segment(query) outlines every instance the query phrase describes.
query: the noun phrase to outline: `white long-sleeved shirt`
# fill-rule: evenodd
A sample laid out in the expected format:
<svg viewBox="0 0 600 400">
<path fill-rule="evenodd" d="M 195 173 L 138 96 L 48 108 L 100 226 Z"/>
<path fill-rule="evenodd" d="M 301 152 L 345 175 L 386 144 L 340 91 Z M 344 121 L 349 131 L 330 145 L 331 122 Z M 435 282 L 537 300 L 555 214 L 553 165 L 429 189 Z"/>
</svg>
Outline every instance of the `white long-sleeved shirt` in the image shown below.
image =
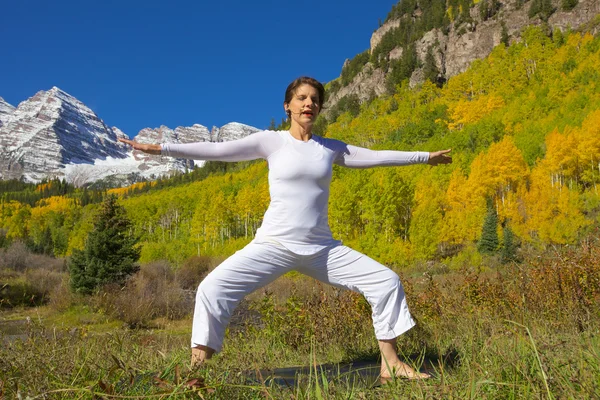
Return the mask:
<svg viewBox="0 0 600 400">
<path fill-rule="evenodd" d="M 217 161 L 244 161 L 262 158 L 267 160 L 269 168 L 268 180 L 271 201 L 263 219 L 261 227 L 257 230 L 254 242 L 277 242 L 295 253 L 303 255 L 313 254 L 329 246 L 340 243 L 333 239 L 328 222 L 328 206 L 329 190 L 332 174 L 332 164 L 336 164 L 352 168 L 363 168 L 379 166 L 397 166 L 428 162 L 429 152 L 375 151 L 349 145 L 337 140 L 325 138 L 314 135 L 306 142 L 295 139 L 288 131 L 261 131 L 238 140 L 218 143 L 204 142 L 185 144 L 161 144 L 161 153 L 170 157 Z"/>
</svg>

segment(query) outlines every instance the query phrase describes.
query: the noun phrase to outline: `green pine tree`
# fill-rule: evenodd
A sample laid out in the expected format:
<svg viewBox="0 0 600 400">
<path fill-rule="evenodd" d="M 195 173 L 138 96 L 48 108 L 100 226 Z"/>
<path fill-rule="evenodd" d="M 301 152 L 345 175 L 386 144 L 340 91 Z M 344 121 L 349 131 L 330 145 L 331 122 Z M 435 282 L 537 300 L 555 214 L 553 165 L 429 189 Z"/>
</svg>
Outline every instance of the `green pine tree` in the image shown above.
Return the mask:
<svg viewBox="0 0 600 400">
<path fill-rule="evenodd" d="M 118 204 L 116 196 L 110 195 L 105 198 L 95 219 L 94 228 L 87 238 L 85 248 L 80 251 L 74 251 L 69 263 L 69 268 L 72 290 L 80 293 L 89 294 L 104 284 L 115 282 L 123 283 L 127 277 L 139 269 L 136 263 L 140 256 L 140 250 L 136 245 L 138 240 L 131 234 L 132 222 L 127 218 L 125 209 Z"/>
<path fill-rule="evenodd" d="M 501 23 L 501 42 L 507 47 L 509 47 L 510 42 L 510 38 L 505 24 L 503 20 Z"/>
<path fill-rule="evenodd" d="M 552 34 L 552 38 L 554 43 L 555 43 L 556 47 L 560 47 L 564 44 L 565 40 L 564 35 L 561 29 L 557 27 L 553 30 Z"/>
<path fill-rule="evenodd" d="M 501 251 L 501 258 L 503 263 L 509 263 L 507 262 L 517 261 L 517 247 L 516 238 L 513 232 L 508 226 L 504 226 L 503 231 L 503 245 Z"/>
<path fill-rule="evenodd" d="M 533 0 L 529 9 L 528 14 L 529 18 L 534 18 L 535 16 L 539 16 L 541 20 L 547 22 L 549 17 L 553 14 L 555 10 L 550 0 Z"/>
<path fill-rule="evenodd" d="M 436 64 L 432 49 L 433 48 L 429 47 L 427 52 L 423 69 L 423 72 L 425 80 L 429 80 L 433 83 L 437 85 L 438 81 L 439 70 Z"/>
<path fill-rule="evenodd" d="M 562 0 L 561 3 L 561 8 L 565 11 L 569 11 L 573 9 L 578 3 L 578 0 Z"/>
<path fill-rule="evenodd" d="M 480 253 L 485 254 L 494 254 L 498 250 L 499 242 L 497 230 L 498 223 L 498 219 L 496 211 L 491 201 L 488 201 L 488 210 L 483 226 L 482 230 L 482 234 L 478 244 L 478 249 Z"/>
</svg>

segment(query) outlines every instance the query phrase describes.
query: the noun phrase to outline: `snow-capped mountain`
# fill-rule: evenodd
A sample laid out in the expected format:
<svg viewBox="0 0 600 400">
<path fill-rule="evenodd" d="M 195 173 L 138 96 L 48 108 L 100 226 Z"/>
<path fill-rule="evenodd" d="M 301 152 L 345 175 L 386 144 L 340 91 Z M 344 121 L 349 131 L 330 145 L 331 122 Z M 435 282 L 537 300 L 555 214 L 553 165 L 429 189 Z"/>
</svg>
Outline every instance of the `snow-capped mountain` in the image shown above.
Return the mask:
<svg viewBox="0 0 600 400">
<path fill-rule="evenodd" d="M 90 109 L 74 97 L 54 86 L 50 91 L 41 91 L 31 98 L 22 102 L 15 108 L 0 98 L 0 179 L 24 178 L 29 181 L 39 181 L 46 177 L 63 177 L 78 185 L 110 176 L 124 177 L 133 176 L 151 178 L 168 174 L 174 171 L 184 171 L 195 166 L 193 161 L 160 156 L 151 156 L 141 152 L 133 151 L 126 145 L 117 141 L 118 138 L 128 138 L 126 134 L 116 127 L 110 128 Z M 220 141 L 238 139 L 259 130 L 239 123 L 231 123 L 219 128 L 214 127 L 212 131 L 199 124 L 188 127 L 178 127 L 173 130 L 165 126 L 155 129 L 145 128 L 134 139 L 143 143 L 186 143 L 200 141 Z"/>
<path fill-rule="evenodd" d="M 67 164 L 93 163 L 97 159 L 105 159 L 106 157 L 123 158 L 127 157 L 127 149 L 125 145 L 117 142 L 116 134 L 90 109 L 78 100 L 54 86 L 50 91 L 41 91 L 29 99 L 20 103 L 6 123 L 0 129 L 0 172 L 3 178 L 18 178 L 22 176 L 29 180 L 37 181 L 49 175 L 61 175 L 60 170 Z"/>
</svg>

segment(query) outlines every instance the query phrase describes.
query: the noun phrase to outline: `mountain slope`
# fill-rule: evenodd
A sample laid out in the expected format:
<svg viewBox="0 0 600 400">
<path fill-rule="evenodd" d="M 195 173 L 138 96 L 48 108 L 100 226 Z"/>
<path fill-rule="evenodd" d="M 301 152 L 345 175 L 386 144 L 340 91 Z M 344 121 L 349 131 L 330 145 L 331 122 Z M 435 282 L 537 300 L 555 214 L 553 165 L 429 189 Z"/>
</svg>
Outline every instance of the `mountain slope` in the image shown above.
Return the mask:
<svg viewBox="0 0 600 400">
<path fill-rule="evenodd" d="M 386 22 L 372 34 L 369 50 L 345 62 L 340 77 L 330 83 L 325 116 L 335 119 L 340 113 L 336 108 L 341 107 L 345 112 L 347 102 L 342 99 L 355 98 L 361 102 L 382 94 L 395 92 L 395 86 L 405 79 L 409 79 L 412 86 L 429 79 L 439 84 L 466 70 L 473 61 L 484 58 L 499 44 L 520 41 L 523 30 L 530 25 L 544 26 L 549 33 L 557 30 L 564 31 L 592 24 L 600 13 L 600 0 L 581 0 L 570 10 L 562 9 L 563 2 L 558 0 L 479 0 L 402 0 L 391 11 Z M 549 6 L 548 11 L 535 9 L 540 4 Z M 597 24 L 590 29 L 592 34 L 598 31 Z"/>
<path fill-rule="evenodd" d="M 150 178 L 192 168 L 195 162 L 159 156 L 151 156 L 132 150 L 116 139 L 129 137 L 116 127 L 110 128 L 88 107 L 80 101 L 56 87 L 46 91 L 41 91 L 31 98 L 22 102 L 15 108 L 0 98 L 0 179 L 25 179 L 29 181 L 38 181 L 50 177 L 64 177 L 77 185 L 114 175 L 125 181 L 135 181 L 141 177 Z M 236 139 L 258 131 L 258 129 L 238 123 L 231 123 L 219 128 L 214 127 L 211 133 L 205 126 L 197 124 L 191 127 L 179 127 L 173 130 L 164 126 L 155 129 L 145 128 L 134 138 L 143 143 L 187 143 L 197 141 L 219 141 Z"/>
</svg>

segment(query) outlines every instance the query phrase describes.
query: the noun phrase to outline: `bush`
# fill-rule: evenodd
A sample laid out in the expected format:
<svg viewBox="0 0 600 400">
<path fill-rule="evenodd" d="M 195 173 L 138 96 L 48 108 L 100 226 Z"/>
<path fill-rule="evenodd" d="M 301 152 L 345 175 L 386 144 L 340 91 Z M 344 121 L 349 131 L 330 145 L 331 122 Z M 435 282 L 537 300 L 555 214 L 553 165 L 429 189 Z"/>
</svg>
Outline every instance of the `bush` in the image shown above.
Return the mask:
<svg viewBox="0 0 600 400">
<path fill-rule="evenodd" d="M 26 282 L 33 290 L 36 293 L 40 296 L 39 302 L 44 303 L 48 302 L 51 294 L 56 287 L 60 286 L 62 281 L 67 277 L 66 273 L 57 272 L 45 269 L 35 269 L 31 268 L 26 270 L 24 277 Z"/>
<path fill-rule="evenodd" d="M 10 308 L 18 306 L 36 306 L 42 304 L 44 297 L 43 293 L 38 292 L 36 288 L 32 286 L 29 282 L 23 281 L 18 281 L 8 284 L 0 284 L 0 308 Z"/>
<path fill-rule="evenodd" d="M 286 301 L 280 305 L 272 292 L 265 290 L 265 294 L 259 302 L 253 304 L 253 308 L 259 312 L 264 328 L 262 332 L 271 341 L 277 341 L 287 346 L 310 353 L 313 340 L 323 347 L 337 346 L 351 352 L 353 345 L 346 339 L 350 337 L 362 337 L 372 334 L 371 308 L 362 295 L 348 290 L 340 290 L 313 280 L 313 285 L 304 280 L 293 282 L 291 291 L 286 293 Z"/>
<path fill-rule="evenodd" d="M 60 311 L 64 311 L 68 309 L 72 306 L 77 303 L 77 296 L 72 293 L 69 286 L 69 278 L 68 274 L 62 274 L 62 280 L 58 282 L 55 286 L 50 289 L 48 296 L 48 302 L 49 306 L 55 310 Z"/>
<path fill-rule="evenodd" d="M 195 290 L 199 284 L 209 272 L 212 269 L 217 265 L 216 261 L 207 256 L 194 256 L 187 259 L 181 267 L 176 272 L 176 280 L 181 288 L 185 290 Z"/>
<path fill-rule="evenodd" d="M 6 236 L 7 232 L 5 229 L 0 228 L 0 248 L 3 248 L 8 245 L 8 240 Z"/>
<path fill-rule="evenodd" d="M 178 319 L 190 314 L 193 308 L 193 298 L 185 293 L 177 284 L 174 273 L 166 262 L 160 261 L 144 265 L 139 272 L 129 278 L 125 286 L 121 288 L 119 285 L 113 283 L 105 286 L 94 298 L 95 305 L 99 310 L 125 322 L 129 327 L 136 328 L 147 327 L 151 326 L 152 320 L 161 317 L 169 319 Z"/>
<path fill-rule="evenodd" d="M 24 271 L 27 267 L 27 259 L 29 252 L 26 246 L 23 242 L 16 241 L 0 254 L 0 267 L 5 267 L 17 271 Z"/>
</svg>

